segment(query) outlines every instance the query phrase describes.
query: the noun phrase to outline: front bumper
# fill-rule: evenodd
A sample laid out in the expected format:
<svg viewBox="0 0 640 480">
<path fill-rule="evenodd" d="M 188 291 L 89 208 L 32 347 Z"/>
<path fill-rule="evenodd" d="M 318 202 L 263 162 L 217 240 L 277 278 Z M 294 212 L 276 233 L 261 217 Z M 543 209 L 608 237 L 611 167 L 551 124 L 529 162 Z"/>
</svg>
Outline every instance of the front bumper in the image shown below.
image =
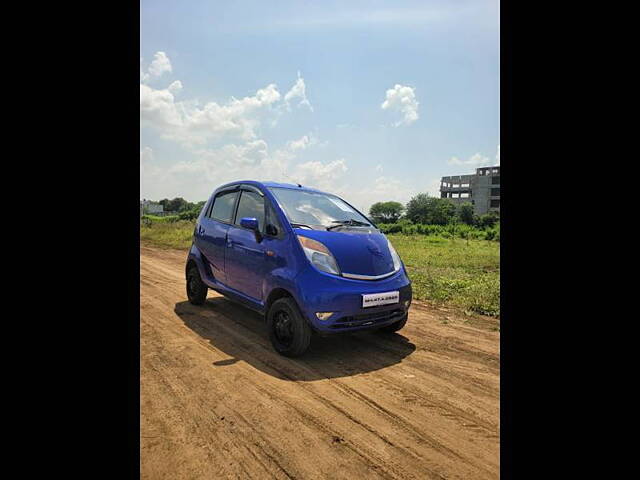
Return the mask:
<svg viewBox="0 0 640 480">
<path fill-rule="evenodd" d="M 378 328 L 400 321 L 408 312 L 408 307 L 412 299 L 412 290 L 410 281 L 405 272 L 404 267 L 394 275 L 381 280 L 370 281 L 349 279 L 320 272 L 310 266 L 295 279 L 298 286 L 298 303 L 303 313 L 315 330 L 320 333 L 328 334 Z M 380 306 L 362 308 L 362 294 L 382 293 L 396 290 L 400 292 L 400 299 L 398 303 Z M 316 312 L 335 312 L 326 320 L 322 321 L 317 318 Z"/>
</svg>

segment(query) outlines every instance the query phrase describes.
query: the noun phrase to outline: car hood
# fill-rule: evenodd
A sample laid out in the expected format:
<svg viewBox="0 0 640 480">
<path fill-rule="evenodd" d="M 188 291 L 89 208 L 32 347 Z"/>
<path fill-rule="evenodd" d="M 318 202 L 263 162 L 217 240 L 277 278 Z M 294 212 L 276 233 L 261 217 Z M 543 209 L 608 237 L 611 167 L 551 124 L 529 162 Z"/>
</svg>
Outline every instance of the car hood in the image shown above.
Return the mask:
<svg viewBox="0 0 640 480">
<path fill-rule="evenodd" d="M 341 272 L 360 275 L 376 276 L 390 273 L 395 269 L 386 237 L 378 231 L 368 230 L 327 231 L 300 229 L 295 229 L 295 233 L 321 242 L 331 251 L 337 262 Z"/>
</svg>

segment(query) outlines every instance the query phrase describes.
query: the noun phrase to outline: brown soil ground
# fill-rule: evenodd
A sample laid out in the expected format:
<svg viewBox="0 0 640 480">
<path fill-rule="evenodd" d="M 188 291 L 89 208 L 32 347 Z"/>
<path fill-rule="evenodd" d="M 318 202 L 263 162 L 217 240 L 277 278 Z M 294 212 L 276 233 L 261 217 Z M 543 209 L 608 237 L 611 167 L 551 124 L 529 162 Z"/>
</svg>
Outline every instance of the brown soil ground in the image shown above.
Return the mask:
<svg viewBox="0 0 640 480">
<path fill-rule="evenodd" d="M 290 478 L 298 479 L 369 478 L 419 479 L 436 478 L 482 479 L 499 477 L 499 320 L 485 317 L 467 317 L 456 312 L 413 303 L 407 326 L 397 334 L 363 333 L 332 338 L 314 338 L 309 351 L 302 358 L 290 359 L 276 354 L 269 343 L 263 317 L 210 291 L 206 305 L 196 308 L 186 301 L 184 274 L 186 252 L 142 247 L 141 252 L 140 380 L 141 384 L 141 477 L 145 479 Z"/>
</svg>

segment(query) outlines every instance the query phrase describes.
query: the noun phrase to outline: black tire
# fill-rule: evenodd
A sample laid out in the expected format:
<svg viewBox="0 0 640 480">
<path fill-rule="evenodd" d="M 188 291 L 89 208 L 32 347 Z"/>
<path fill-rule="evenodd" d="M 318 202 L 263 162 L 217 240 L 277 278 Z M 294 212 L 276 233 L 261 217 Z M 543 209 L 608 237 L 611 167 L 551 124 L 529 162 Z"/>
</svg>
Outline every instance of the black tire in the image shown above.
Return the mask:
<svg viewBox="0 0 640 480">
<path fill-rule="evenodd" d="M 208 289 L 207 285 L 202 282 L 197 266 L 193 265 L 187 270 L 186 281 L 186 289 L 189 302 L 195 305 L 201 305 L 205 303 L 207 296 Z"/>
<path fill-rule="evenodd" d="M 403 318 L 389 325 L 382 327 L 378 330 L 383 333 L 392 333 L 396 332 L 400 330 L 406 325 L 408 318 L 408 312 Z"/>
<path fill-rule="evenodd" d="M 289 357 L 293 357 L 301 355 L 306 351 L 310 343 L 312 331 L 307 322 L 300 312 L 294 300 L 290 298 L 282 298 L 275 301 L 271 306 L 267 314 L 267 323 L 270 339 L 275 350 L 282 355 Z"/>
</svg>

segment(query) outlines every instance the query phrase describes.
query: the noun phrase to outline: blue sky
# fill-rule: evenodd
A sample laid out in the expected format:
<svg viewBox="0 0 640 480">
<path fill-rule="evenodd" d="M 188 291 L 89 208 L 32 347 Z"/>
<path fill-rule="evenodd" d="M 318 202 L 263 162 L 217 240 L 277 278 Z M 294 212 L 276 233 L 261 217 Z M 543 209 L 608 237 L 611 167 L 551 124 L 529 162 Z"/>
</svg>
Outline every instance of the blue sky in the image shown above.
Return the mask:
<svg viewBox="0 0 640 480">
<path fill-rule="evenodd" d="M 204 200 L 220 184 L 234 179 L 293 180 L 336 193 L 365 211 L 375 201 L 395 200 L 404 202 L 419 191 L 436 195 L 440 176 L 469 173 L 476 167 L 499 163 L 499 1 L 470 1 L 370 2 L 295 1 L 178 2 L 141 1 L 141 121 L 140 142 L 141 164 L 141 198 L 157 199 L 181 196 L 190 201 Z"/>
</svg>

